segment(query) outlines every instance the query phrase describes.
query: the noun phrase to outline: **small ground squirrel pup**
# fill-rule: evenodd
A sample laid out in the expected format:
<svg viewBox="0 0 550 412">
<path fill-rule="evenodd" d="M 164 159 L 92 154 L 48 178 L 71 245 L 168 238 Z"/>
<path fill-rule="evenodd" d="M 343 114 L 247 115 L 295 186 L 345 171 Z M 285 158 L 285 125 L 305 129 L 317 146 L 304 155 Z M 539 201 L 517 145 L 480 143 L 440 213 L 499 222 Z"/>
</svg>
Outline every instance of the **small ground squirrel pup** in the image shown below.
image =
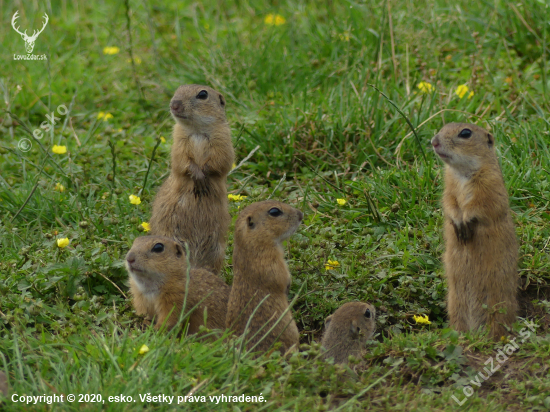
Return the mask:
<svg viewBox="0 0 550 412">
<path fill-rule="evenodd" d="M 128 270 L 130 279 L 130 289 L 137 314 L 144 315 L 149 319 L 156 317 L 156 329 L 160 328 L 168 316 L 172 312 L 166 322 L 167 329 L 171 329 L 178 321 L 183 307 L 187 282 L 187 272 L 186 257 L 182 246 L 177 242 L 166 237 L 158 236 L 143 236 L 135 239 L 132 247 L 126 257 L 126 266 Z M 207 320 L 206 327 L 213 329 L 224 329 L 227 306 L 230 288 L 218 277 L 203 269 L 190 269 L 186 308 L 186 312 L 198 304 L 200 304 L 189 317 L 189 326 L 188 333 L 192 334 L 198 332 L 200 325 L 204 325 L 204 314 L 206 310 Z"/>
<path fill-rule="evenodd" d="M 349 302 L 340 307 L 336 312 L 325 320 L 325 326 L 326 330 L 323 336 L 322 345 L 327 351 L 323 355 L 325 359 L 333 357 L 335 363 L 348 363 L 349 356 L 352 355 L 359 358 L 365 349 L 365 343 L 373 336 L 375 329 L 375 309 L 372 305 L 361 302 Z"/>
<path fill-rule="evenodd" d="M 518 276 L 517 271 L 518 245 L 509 206 L 508 197 L 495 151 L 493 135 L 476 125 L 460 123 L 452 123 L 443 127 L 431 142 L 435 151 L 446 164 L 443 203 L 445 218 L 444 236 L 446 245 L 443 259 L 448 285 L 447 307 L 451 326 L 459 331 L 476 330 L 482 325 L 487 324 L 493 337 L 499 338 L 507 333 L 504 325 L 509 326 L 516 320 Z"/>
<path fill-rule="evenodd" d="M 230 222 L 226 183 L 227 177 L 234 161 L 234 150 L 232 144 L 230 130 L 225 113 L 225 101 L 222 95 L 210 87 L 198 85 L 185 85 L 178 88 L 170 104 L 171 113 L 176 121 L 173 133 L 173 143 L 171 155 L 171 174 L 159 190 L 154 202 L 150 222 L 151 234 L 173 238 L 181 243 L 187 242 L 189 246 L 191 268 L 203 268 L 219 275 L 225 256 L 226 237 Z"/>
<path fill-rule="evenodd" d="M 226 326 L 238 334 L 243 334 L 247 323 L 254 310 L 257 310 L 250 322 L 247 334 L 247 348 L 251 349 L 258 343 L 253 351 L 266 351 L 277 341 L 282 342 L 282 353 L 299 344 L 299 332 L 289 308 L 288 295 L 291 279 L 284 255 L 282 242 L 290 237 L 297 229 L 303 218 L 303 213 L 297 209 L 280 202 L 270 200 L 255 203 L 245 208 L 240 214 L 235 225 L 233 262 L 234 278 L 229 299 Z M 273 330 L 264 337 L 263 336 L 277 323 Z M 286 309 L 286 314 L 277 322 Z M 258 307 L 264 298 L 263 303 Z"/>
</svg>

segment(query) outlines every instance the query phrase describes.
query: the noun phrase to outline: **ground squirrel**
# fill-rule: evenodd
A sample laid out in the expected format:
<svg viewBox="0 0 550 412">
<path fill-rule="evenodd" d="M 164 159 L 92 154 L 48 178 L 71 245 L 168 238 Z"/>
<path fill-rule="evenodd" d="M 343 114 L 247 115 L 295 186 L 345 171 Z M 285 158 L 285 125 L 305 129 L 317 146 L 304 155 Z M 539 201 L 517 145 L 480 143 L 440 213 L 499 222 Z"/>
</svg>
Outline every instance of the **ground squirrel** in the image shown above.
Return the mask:
<svg viewBox="0 0 550 412">
<path fill-rule="evenodd" d="M 149 319 L 156 317 L 156 329 L 160 328 L 167 318 L 166 325 L 169 330 L 178 322 L 183 307 L 187 282 L 187 268 L 185 252 L 179 243 L 169 238 L 160 236 L 143 236 L 135 239 L 132 247 L 126 257 L 126 266 L 129 273 L 131 294 L 133 298 L 133 304 L 138 315 L 144 315 Z M 185 310 L 186 312 L 198 304 L 198 306 L 189 317 L 189 326 L 188 333 L 197 333 L 200 325 L 204 325 L 205 310 L 208 318 L 205 326 L 211 329 L 224 329 L 227 306 L 230 288 L 218 277 L 203 269 L 190 269 L 188 290 Z"/>
<path fill-rule="evenodd" d="M 235 225 L 233 263 L 234 279 L 229 299 L 226 323 L 226 327 L 239 334 L 243 334 L 252 312 L 256 311 L 250 322 L 246 336 L 247 348 L 251 349 L 257 344 L 253 351 L 267 351 L 278 339 L 282 344 L 282 353 L 299 344 L 299 332 L 289 308 L 288 297 L 291 279 L 284 255 L 282 242 L 290 237 L 297 229 L 303 218 L 303 213 L 297 209 L 277 201 L 269 200 L 255 203 L 245 208 L 240 214 Z M 277 324 L 279 318 L 286 310 L 286 313 Z M 267 333 L 276 324 L 272 331 Z M 264 298 L 263 303 L 258 307 Z"/>
<path fill-rule="evenodd" d="M 322 346 L 327 350 L 323 355 L 325 359 L 333 357 L 335 363 L 347 363 L 350 355 L 358 357 L 364 352 L 366 341 L 373 336 L 375 329 L 375 309 L 372 305 L 361 302 L 349 302 L 340 307 L 336 312 L 325 320 L 325 331 L 322 341 Z"/>
<path fill-rule="evenodd" d="M 448 285 L 447 308 L 451 326 L 459 331 L 476 330 L 483 324 L 489 325 L 492 337 L 498 338 L 506 334 L 505 325 L 509 326 L 516 320 L 518 276 L 517 271 L 518 245 L 509 206 L 508 197 L 495 151 L 493 135 L 476 125 L 460 123 L 452 123 L 443 127 L 431 142 L 435 151 L 446 164 L 443 203 L 445 218 L 444 236 L 446 245 L 443 259 Z"/>
<path fill-rule="evenodd" d="M 170 104 L 170 111 L 176 122 L 173 133 L 173 144 L 171 154 L 171 173 L 159 190 L 154 201 L 150 226 L 151 234 L 173 238 L 181 243 L 187 242 L 189 246 L 189 258 L 192 268 L 203 268 L 219 275 L 225 256 L 226 237 L 230 222 L 226 184 L 227 176 L 234 162 L 234 151 L 231 139 L 230 128 L 225 116 L 225 101 L 222 95 L 210 87 L 198 85 L 183 85 L 178 88 Z"/>
</svg>

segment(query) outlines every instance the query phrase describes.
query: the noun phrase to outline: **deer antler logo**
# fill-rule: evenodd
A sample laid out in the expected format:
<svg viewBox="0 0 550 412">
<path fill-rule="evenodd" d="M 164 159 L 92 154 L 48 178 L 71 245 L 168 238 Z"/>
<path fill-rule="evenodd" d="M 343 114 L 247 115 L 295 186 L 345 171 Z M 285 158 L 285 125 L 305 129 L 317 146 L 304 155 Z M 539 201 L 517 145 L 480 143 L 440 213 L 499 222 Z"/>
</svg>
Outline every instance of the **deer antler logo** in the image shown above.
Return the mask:
<svg viewBox="0 0 550 412">
<path fill-rule="evenodd" d="M 49 21 L 49 17 L 45 12 L 44 16 L 45 20 L 43 26 L 39 31 L 35 30 L 34 31 L 32 36 L 27 36 L 26 31 L 22 33 L 16 26 L 16 21 L 18 17 L 18 12 L 17 10 L 12 19 L 12 26 L 17 33 L 19 33 L 25 42 L 25 47 L 28 54 L 32 53 L 36 40 L 38 36 L 44 29 Z"/>
</svg>

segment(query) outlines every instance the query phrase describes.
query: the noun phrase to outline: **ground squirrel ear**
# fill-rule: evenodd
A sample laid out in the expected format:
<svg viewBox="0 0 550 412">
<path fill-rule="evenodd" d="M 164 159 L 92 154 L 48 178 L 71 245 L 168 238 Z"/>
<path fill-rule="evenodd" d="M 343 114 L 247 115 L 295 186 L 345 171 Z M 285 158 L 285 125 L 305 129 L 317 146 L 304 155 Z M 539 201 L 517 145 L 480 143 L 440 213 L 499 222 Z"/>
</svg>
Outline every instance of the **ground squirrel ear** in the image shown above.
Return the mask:
<svg viewBox="0 0 550 412">
<path fill-rule="evenodd" d="M 326 318 L 325 323 L 325 328 L 328 328 L 329 325 L 332 320 L 332 315 L 330 315 L 330 316 Z"/>
<path fill-rule="evenodd" d="M 494 136 L 493 138 L 492 134 L 488 133 L 487 135 L 488 141 L 488 146 L 491 147 L 493 146 L 494 142 Z"/>
<path fill-rule="evenodd" d="M 255 224 L 252 219 L 252 216 L 248 216 L 247 220 L 248 224 L 248 225 L 250 228 L 254 228 Z"/>
<path fill-rule="evenodd" d="M 221 106 L 224 107 L 225 107 L 225 103 L 226 105 L 224 97 L 220 94 L 219 97 Z"/>
<path fill-rule="evenodd" d="M 183 256 L 183 250 L 180 244 L 176 243 L 176 256 L 179 258 Z"/>
</svg>

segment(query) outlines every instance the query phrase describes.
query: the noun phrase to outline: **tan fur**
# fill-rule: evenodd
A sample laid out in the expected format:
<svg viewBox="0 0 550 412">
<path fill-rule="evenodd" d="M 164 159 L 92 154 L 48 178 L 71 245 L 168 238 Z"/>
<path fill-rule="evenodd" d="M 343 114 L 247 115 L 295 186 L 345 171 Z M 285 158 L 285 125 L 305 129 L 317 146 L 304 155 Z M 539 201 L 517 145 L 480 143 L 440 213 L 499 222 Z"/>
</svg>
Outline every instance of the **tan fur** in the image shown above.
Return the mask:
<svg viewBox="0 0 550 412">
<path fill-rule="evenodd" d="M 365 352 L 365 343 L 373 336 L 375 329 L 375 309 L 372 305 L 361 302 L 349 302 L 340 307 L 336 312 L 325 320 L 325 330 L 321 345 L 327 350 L 323 355 L 325 359 L 334 358 L 334 363 L 348 363 L 349 356 L 352 355 L 358 358 Z M 367 312 L 370 317 L 365 317 Z"/>
<path fill-rule="evenodd" d="M 444 236 L 446 245 L 443 259 L 448 285 L 447 307 L 451 326 L 460 331 L 475 330 L 487 323 L 494 338 L 499 338 L 507 333 L 505 326 L 509 326 L 516 320 L 518 275 L 517 271 L 518 245 L 509 206 L 508 197 L 494 147 L 494 137 L 484 129 L 472 124 L 452 123 L 445 126 L 432 140 L 433 148 L 446 164 L 443 203 L 445 218 Z M 463 129 L 470 129 L 473 135 L 468 138 L 457 137 Z M 487 310 L 481 307 L 487 305 Z"/>
<path fill-rule="evenodd" d="M 150 226 L 152 235 L 166 236 L 189 245 L 191 268 L 206 268 L 216 274 L 220 273 L 225 256 L 226 238 L 230 222 L 228 207 L 226 179 L 234 161 L 234 150 L 232 144 L 229 125 L 225 115 L 225 101 L 222 95 L 210 87 L 198 85 L 185 85 L 179 87 L 171 101 L 171 112 L 176 122 L 173 133 L 173 142 L 171 158 L 171 173 L 159 190 L 154 202 Z M 204 89 L 209 95 L 205 101 L 196 97 Z"/>
<path fill-rule="evenodd" d="M 226 326 L 238 334 L 243 334 L 253 311 L 258 308 L 250 323 L 247 335 L 247 348 L 251 349 L 255 344 L 259 342 L 289 306 L 288 295 L 291 279 L 282 248 L 282 242 L 290 237 L 297 229 L 303 217 L 302 212 L 281 202 L 269 200 L 255 203 L 247 207 L 240 213 L 235 226 L 233 261 L 234 279 L 229 299 Z M 253 351 L 267 351 L 277 340 L 282 342 L 282 353 L 299 344 L 299 331 L 289 309 L 273 330 L 255 347 Z M 268 212 L 273 208 L 277 208 L 284 213 L 276 217 L 270 216 Z M 267 299 L 258 307 L 261 301 L 268 295 Z"/>
<path fill-rule="evenodd" d="M 0 372 L 0 395 L 7 397 L 9 393 L 9 388 L 7 380 L 7 377 L 4 372 Z"/>
<path fill-rule="evenodd" d="M 171 330 L 180 318 L 183 307 L 187 282 L 187 272 L 186 257 L 182 246 L 173 240 L 163 236 L 143 236 L 135 239 L 134 243 L 126 258 L 126 266 L 128 270 L 130 279 L 130 289 L 137 314 L 144 315 L 149 319 L 156 317 L 155 327 L 159 329 L 167 318 L 166 327 Z M 188 289 L 185 313 L 202 301 L 189 317 L 189 325 L 188 334 L 198 333 L 201 324 L 211 329 L 224 329 L 227 306 L 230 288 L 218 277 L 203 269 L 190 269 Z M 160 253 L 153 252 L 152 248 L 159 243 L 164 245 L 164 250 Z M 204 321 L 205 311 L 207 316 L 206 325 Z"/>
</svg>

